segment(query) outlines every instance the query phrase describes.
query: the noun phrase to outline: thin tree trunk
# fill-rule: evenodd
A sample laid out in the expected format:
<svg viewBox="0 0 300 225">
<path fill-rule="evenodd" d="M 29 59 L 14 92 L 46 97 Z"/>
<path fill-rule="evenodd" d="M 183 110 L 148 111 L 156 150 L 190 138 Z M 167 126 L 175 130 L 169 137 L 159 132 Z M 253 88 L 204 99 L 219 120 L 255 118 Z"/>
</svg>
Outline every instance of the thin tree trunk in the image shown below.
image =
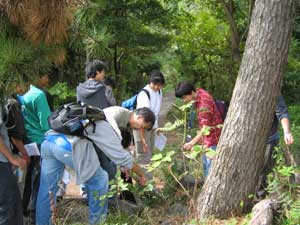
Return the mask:
<svg viewBox="0 0 300 225">
<path fill-rule="evenodd" d="M 233 8 L 234 2 L 231 0 L 227 3 L 226 4 L 225 0 L 220 0 L 221 3 L 225 11 L 226 15 L 228 19 L 230 30 L 231 36 L 230 41 L 231 39 L 231 50 L 235 60 L 238 62 L 236 63 L 240 63 L 241 59 L 241 53 L 239 48 L 240 40 L 240 39 L 236 23 L 233 16 L 234 15 L 234 11 Z"/>
<path fill-rule="evenodd" d="M 249 195 L 254 193 L 261 165 L 263 160 L 267 137 L 268 137 L 280 88 L 284 68 L 286 64 L 293 21 L 293 16 L 294 0 L 288 0 L 280 1 L 278 0 L 256 0 L 255 7 L 253 11 L 250 27 L 245 50 L 230 106 L 217 149 L 219 153 L 213 163 L 211 170 L 201 193 L 198 198 L 198 212 L 200 217 L 205 217 L 214 216 L 220 218 L 224 218 L 240 212 L 250 203 Z"/>
</svg>

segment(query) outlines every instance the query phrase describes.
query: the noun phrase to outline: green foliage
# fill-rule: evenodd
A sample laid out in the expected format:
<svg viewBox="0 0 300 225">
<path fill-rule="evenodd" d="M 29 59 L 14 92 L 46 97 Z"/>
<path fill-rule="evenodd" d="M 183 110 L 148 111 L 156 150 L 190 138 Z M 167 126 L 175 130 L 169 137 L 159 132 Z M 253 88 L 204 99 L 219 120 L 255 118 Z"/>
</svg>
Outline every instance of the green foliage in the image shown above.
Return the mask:
<svg viewBox="0 0 300 225">
<path fill-rule="evenodd" d="M 123 1 L 119 0 L 109 1 L 90 0 L 86 2 L 77 9 L 73 26 L 76 31 L 80 33 L 79 37 L 76 42 L 83 48 L 86 55 L 87 60 L 95 57 L 100 58 L 106 61 L 108 65 L 108 72 L 116 79 L 117 93 L 116 98 L 120 97 L 125 89 L 130 92 L 130 96 L 142 87 L 148 79 L 144 74 L 155 68 L 160 67 L 158 60 L 159 55 L 155 55 L 164 51 L 168 45 L 169 37 L 168 32 L 163 32 L 169 21 L 172 16 L 167 9 L 162 6 L 161 2 L 157 0 L 145 1 Z"/>
<path fill-rule="evenodd" d="M 49 60 L 47 56 L 50 50 L 50 49 L 43 46 L 33 46 L 28 42 L 23 39 L 24 38 L 19 37 L 17 33 L 12 31 L 12 26 L 5 20 L 0 21 L 0 26 L 4 29 L 0 35 L 0 86 L 2 92 L 6 92 L 11 82 L 19 83 L 25 81 L 34 81 L 39 73 L 48 72 L 51 65 Z"/>
<path fill-rule="evenodd" d="M 284 95 L 287 102 L 292 103 L 296 103 L 300 102 L 300 93 L 299 89 L 300 83 L 300 75 L 299 77 L 300 71 L 300 63 L 299 59 L 300 55 L 300 40 L 293 38 L 290 45 L 290 49 L 288 59 L 288 63 L 287 68 L 284 75 L 283 82 L 283 86 L 282 90 L 283 94 Z"/>
<path fill-rule="evenodd" d="M 65 82 L 57 82 L 56 84 L 49 89 L 49 93 L 54 96 L 54 104 L 55 108 L 56 108 L 61 105 L 69 102 L 76 101 L 76 94 L 74 89 L 69 87 L 67 83 Z"/>
<path fill-rule="evenodd" d="M 177 33 L 174 37 L 174 42 L 176 46 L 175 52 L 182 63 L 178 69 L 180 74 L 184 75 L 177 79 L 189 79 L 193 84 L 198 84 L 209 90 L 217 97 L 229 100 L 233 83 L 230 81 L 230 77 L 234 71 L 230 71 L 232 62 L 230 61 L 229 52 L 229 48 L 227 40 L 229 33 L 228 25 L 223 21 L 216 17 L 213 10 L 201 3 L 189 5 L 182 0 L 179 15 L 176 19 L 176 23 Z"/>
<path fill-rule="evenodd" d="M 164 155 L 161 153 L 155 154 L 151 159 L 151 161 L 154 163 L 150 163 L 152 164 L 148 167 L 148 171 L 151 172 L 155 169 L 157 169 L 162 163 L 166 162 L 170 163 L 172 162 L 172 158 L 171 158 L 175 153 L 175 151 L 170 151 L 168 152 Z"/>
<path fill-rule="evenodd" d="M 283 162 L 282 156 L 278 150 L 277 155 L 276 163 L 278 163 L 274 170 L 274 175 L 269 175 L 268 178 L 269 181 L 268 190 L 271 193 L 277 193 L 279 196 L 279 200 L 281 203 L 280 215 L 277 219 L 280 224 L 294 225 L 299 223 L 300 219 L 300 212 L 299 214 L 300 206 L 300 194 L 299 196 L 300 185 L 295 185 L 297 184 L 290 183 L 290 179 L 293 174 L 294 168 L 285 166 L 282 166 Z"/>
</svg>

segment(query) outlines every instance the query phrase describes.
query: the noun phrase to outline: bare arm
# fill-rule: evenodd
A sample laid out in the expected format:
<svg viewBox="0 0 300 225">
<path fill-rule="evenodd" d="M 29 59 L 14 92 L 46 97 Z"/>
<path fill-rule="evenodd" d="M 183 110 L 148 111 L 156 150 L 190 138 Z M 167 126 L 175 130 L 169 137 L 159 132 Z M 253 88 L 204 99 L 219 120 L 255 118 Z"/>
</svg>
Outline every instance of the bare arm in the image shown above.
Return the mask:
<svg viewBox="0 0 300 225">
<path fill-rule="evenodd" d="M 290 145 L 293 144 L 294 140 L 293 141 L 293 137 L 290 131 L 289 120 L 288 118 L 283 118 L 282 120 L 281 118 L 281 123 L 284 133 L 284 140 L 286 144 L 286 145 Z"/>
<path fill-rule="evenodd" d="M 144 129 L 140 129 L 140 132 L 141 140 L 143 144 L 143 149 L 145 153 L 149 151 L 149 149 L 146 142 L 145 137 L 145 130 Z"/>
<path fill-rule="evenodd" d="M 140 177 L 140 184 L 143 185 L 146 183 L 147 179 L 144 173 L 139 165 L 135 163 L 133 163 L 133 166 L 131 170 Z"/>
<path fill-rule="evenodd" d="M 13 155 L 6 146 L 1 136 L 0 137 L 0 151 L 9 161 L 12 165 L 20 167 L 23 169 L 25 169 L 26 165 L 26 161 L 25 160 L 20 158 L 21 157 L 15 156 Z"/>
<path fill-rule="evenodd" d="M 191 141 L 186 143 L 183 145 L 183 149 L 188 150 L 189 150 L 195 145 L 198 143 L 202 145 L 204 145 L 204 138 L 202 132 L 200 131 Z M 201 129 L 205 129 L 205 125 L 204 127 Z"/>
<path fill-rule="evenodd" d="M 23 141 L 19 139 L 17 139 L 13 137 L 11 137 L 13 143 L 17 148 L 21 154 L 22 158 L 26 160 L 27 164 L 31 163 L 30 162 L 30 158 L 27 153 L 26 149 L 25 149 Z"/>
</svg>

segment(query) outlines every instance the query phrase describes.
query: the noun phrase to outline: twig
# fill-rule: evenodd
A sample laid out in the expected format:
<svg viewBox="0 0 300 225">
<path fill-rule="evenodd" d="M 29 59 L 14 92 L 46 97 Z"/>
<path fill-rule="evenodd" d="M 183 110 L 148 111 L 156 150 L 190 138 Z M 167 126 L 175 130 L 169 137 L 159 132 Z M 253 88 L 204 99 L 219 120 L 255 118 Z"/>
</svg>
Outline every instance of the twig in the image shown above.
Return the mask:
<svg viewBox="0 0 300 225">
<path fill-rule="evenodd" d="M 54 201 L 53 192 L 49 191 L 50 206 L 51 214 L 51 220 L 53 225 L 57 224 L 56 223 L 56 212 L 57 212 Z"/>
<path fill-rule="evenodd" d="M 71 207 L 68 212 L 64 220 L 63 225 L 66 225 L 66 222 L 70 215 L 72 210 L 74 209 Z"/>
</svg>

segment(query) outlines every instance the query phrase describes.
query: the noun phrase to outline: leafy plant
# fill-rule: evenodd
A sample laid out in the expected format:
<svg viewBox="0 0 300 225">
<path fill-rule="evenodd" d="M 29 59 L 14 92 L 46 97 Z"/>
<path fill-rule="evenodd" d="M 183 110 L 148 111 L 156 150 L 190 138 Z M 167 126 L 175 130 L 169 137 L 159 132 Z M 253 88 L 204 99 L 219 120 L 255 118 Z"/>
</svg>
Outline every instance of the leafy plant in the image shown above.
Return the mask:
<svg viewBox="0 0 300 225">
<path fill-rule="evenodd" d="M 54 104 L 55 108 L 65 103 L 76 101 L 76 96 L 75 89 L 68 86 L 67 83 L 63 82 L 57 82 L 56 84 L 49 89 L 49 93 L 54 96 L 55 96 L 54 100 Z"/>
</svg>

